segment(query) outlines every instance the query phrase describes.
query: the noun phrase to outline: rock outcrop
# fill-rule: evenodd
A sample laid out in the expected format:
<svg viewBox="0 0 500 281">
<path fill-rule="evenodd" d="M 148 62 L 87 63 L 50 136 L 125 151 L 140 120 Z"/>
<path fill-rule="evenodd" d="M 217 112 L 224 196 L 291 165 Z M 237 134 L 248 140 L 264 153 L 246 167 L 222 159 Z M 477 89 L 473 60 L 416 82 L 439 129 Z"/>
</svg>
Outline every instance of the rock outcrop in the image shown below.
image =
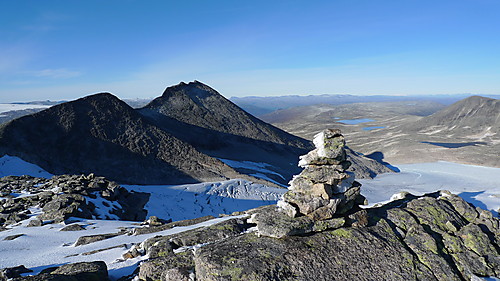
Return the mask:
<svg viewBox="0 0 500 281">
<path fill-rule="evenodd" d="M 62 222 L 71 217 L 94 219 L 116 219 L 138 221 L 144 220 L 147 213 L 143 208 L 149 199 L 149 193 L 131 192 L 115 183 L 104 178 L 91 175 L 67 175 L 55 176 L 49 179 L 26 176 L 11 176 L 0 178 L 0 200 L 0 226 L 15 223 L 29 218 L 31 214 L 30 207 L 38 207 L 42 209 L 42 214 L 31 220 L 28 226 L 40 226 L 45 223 L 54 222 Z M 22 193 L 23 196 L 14 196 Z"/>
<path fill-rule="evenodd" d="M 137 255 L 149 255 L 149 259 L 141 264 L 137 275 L 140 280 L 333 280 L 477 280 L 476 276 L 500 276 L 500 253 L 499 249 L 500 233 L 499 219 L 492 216 L 490 212 L 476 208 L 446 190 L 422 196 L 403 195 L 401 199 L 380 207 L 361 210 L 347 216 L 341 224 L 303 235 L 297 234 L 276 238 L 258 235 L 253 224 L 246 222 L 244 218 L 236 218 L 204 228 L 169 236 L 157 236 L 146 241 L 132 250 Z M 248 216 L 258 213 L 265 213 L 277 207 L 267 206 L 245 212 Z"/>
<path fill-rule="evenodd" d="M 0 271 L 0 280 L 29 281 L 51 281 L 49 280 L 58 281 L 109 281 L 107 267 L 105 263 L 101 261 L 96 261 L 92 262 L 83 262 L 67 264 L 58 267 L 54 267 L 45 269 L 38 275 L 21 277 L 18 271 L 13 274 L 9 271 L 10 275 L 5 274 L 3 277 Z M 19 272 L 21 273 L 32 272 L 24 270 Z M 24 268 L 24 265 L 16 268 Z M 5 272 L 4 268 L 3 272 Z"/>
</svg>

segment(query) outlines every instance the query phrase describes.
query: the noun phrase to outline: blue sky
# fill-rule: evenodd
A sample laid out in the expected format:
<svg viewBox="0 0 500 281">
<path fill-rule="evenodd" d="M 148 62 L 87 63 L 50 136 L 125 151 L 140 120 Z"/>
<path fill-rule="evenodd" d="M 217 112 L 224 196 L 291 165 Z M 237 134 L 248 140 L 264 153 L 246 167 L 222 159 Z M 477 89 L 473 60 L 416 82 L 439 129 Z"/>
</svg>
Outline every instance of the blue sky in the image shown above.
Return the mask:
<svg viewBox="0 0 500 281">
<path fill-rule="evenodd" d="M 500 0 L 466 0 L 442 1 L 412 0 L 248 1 L 134 1 L 130 0 L 40 1 L 21 1 L 0 1 L 0 102 L 71 99 L 98 92 L 109 91 L 122 98 L 153 97 L 160 95 L 165 87 L 184 81 L 198 80 L 208 84 L 226 96 L 346 93 L 364 95 L 377 94 L 400 95 L 472 93 L 479 94 L 500 94 Z"/>
</svg>

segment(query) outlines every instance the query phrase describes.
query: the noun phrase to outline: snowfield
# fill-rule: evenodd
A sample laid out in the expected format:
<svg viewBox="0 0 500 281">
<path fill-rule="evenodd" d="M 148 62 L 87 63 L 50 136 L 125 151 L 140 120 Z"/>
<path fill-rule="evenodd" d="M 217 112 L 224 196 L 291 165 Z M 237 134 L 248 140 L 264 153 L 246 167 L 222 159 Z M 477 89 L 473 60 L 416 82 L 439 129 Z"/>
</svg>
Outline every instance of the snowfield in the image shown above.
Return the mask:
<svg viewBox="0 0 500 281">
<path fill-rule="evenodd" d="M 221 214 L 230 214 L 237 211 L 243 211 L 264 205 L 275 204 L 286 190 L 253 183 L 243 180 L 231 180 L 220 182 L 182 185 L 164 186 L 153 186 L 121 185 L 130 190 L 150 193 L 151 197 L 145 208 L 148 212 L 148 216 L 153 215 L 165 219 L 171 218 L 173 221 L 196 218 L 209 215 L 218 216 Z"/>
<path fill-rule="evenodd" d="M 115 280 L 123 276 L 132 274 L 139 262 L 147 258 L 147 256 L 142 256 L 124 261 L 121 256 L 128 251 L 134 244 L 138 244 L 152 237 L 159 235 L 170 235 L 197 228 L 211 225 L 235 217 L 226 217 L 215 219 L 190 226 L 178 227 L 154 233 L 139 235 L 122 235 L 85 245 L 75 246 L 75 243 L 80 236 L 113 233 L 117 233 L 121 228 L 129 229 L 137 227 L 137 222 L 133 222 L 110 220 L 97 220 L 73 219 L 86 228 L 82 231 L 59 231 L 65 226 L 61 224 L 51 224 L 39 227 L 26 227 L 29 221 L 25 220 L 22 224 L 5 231 L 0 232 L 0 268 L 17 266 L 22 264 L 34 271 L 28 275 L 36 274 L 46 268 L 69 263 L 100 260 L 106 262 L 111 280 Z M 5 237 L 18 234 L 23 235 L 11 241 L 4 241 Z M 103 249 L 108 249 L 103 251 L 91 253 Z"/>
<path fill-rule="evenodd" d="M 495 168 L 460 164 L 441 161 L 439 162 L 429 163 L 407 164 L 397 166 L 401 171 L 400 173 L 390 174 L 382 174 L 371 180 L 358 180 L 362 185 L 361 189 L 364 196 L 368 198 L 369 206 L 373 206 L 374 204 L 388 202 L 394 194 L 401 192 L 409 192 L 416 195 L 420 195 L 440 190 L 448 190 L 453 193 L 458 195 L 468 202 L 476 206 L 490 211 L 497 216 L 500 208 L 500 168 Z"/>
<path fill-rule="evenodd" d="M 122 256 L 134 244 L 140 243 L 149 238 L 158 235 L 169 235 L 195 228 L 207 226 L 234 217 L 230 216 L 211 220 L 188 227 L 177 227 L 160 232 L 141 235 L 121 235 L 86 245 L 74 246 L 79 236 L 119 232 L 121 228 L 130 229 L 139 226 L 136 222 L 109 220 L 94 220 L 76 219 L 86 230 L 61 232 L 62 224 L 51 224 L 40 227 L 26 227 L 30 219 L 39 214 L 40 209 L 33 217 L 0 233 L 0 268 L 16 266 L 22 264 L 38 273 L 45 268 L 73 262 L 102 260 L 106 262 L 112 280 L 132 273 L 139 262 L 148 257 L 140 257 L 123 261 Z M 408 164 L 398 166 L 400 173 L 379 175 L 375 179 L 359 180 L 362 184 L 362 194 L 366 196 L 371 206 L 390 201 L 394 194 L 401 192 L 408 192 L 418 195 L 444 189 L 456 194 L 475 205 L 493 212 L 497 217 L 500 206 L 500 168 L 492 168 L 444 162 Z M 149 216 L 153 215 L 166 219 L 178 220 L 189 219 L 210 215 L 216 216 L 249 209 L 268 204 L 274 204 L 286 190 L 236 179 L 220 182 L 179 185 L 157 185 L 153 186 L 123 185 L 126 189 L 151 193 L 150 200 L 145 207 Z M 38 177 L 51 177 L 49 173 L 40 168 L 15 157 L 5 156 L 0 159 L 0 176 L 29 174 Z M 3 240 L 9 235 L 24 234 L 11 241 Z M 103 251 L 92 253 L 90 252 L 104 249 Z M 481 280 L 499 280 L 489 278 Z"/>
</svg>

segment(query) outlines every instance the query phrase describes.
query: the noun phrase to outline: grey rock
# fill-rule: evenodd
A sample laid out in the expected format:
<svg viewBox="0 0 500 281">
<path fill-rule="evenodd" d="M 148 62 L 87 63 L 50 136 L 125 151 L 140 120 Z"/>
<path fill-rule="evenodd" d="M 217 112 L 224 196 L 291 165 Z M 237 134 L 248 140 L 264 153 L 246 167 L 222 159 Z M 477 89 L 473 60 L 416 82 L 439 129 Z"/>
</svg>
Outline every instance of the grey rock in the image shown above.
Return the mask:
<svg viewBox="0 0 500 281">
<path fill-rule="evenodd" d="M 59 267 L 51 268 L 43 271 L 39 274 L 34 276 L 19 277 L 14 279 L 19 281 L 23 280 L 28 281 L 48 281 L 46 280 L 55 281 L 109 281 L 107 268 L 106 264 L 102 261 L 95 261 L 91 262 L 81 262 L 63 265 Z"/>
<path fill-rule="evenodd" d="M 169 239 L 172 244 L 176 247 L 196 245 L 200 244 L 211 243 L 239 235 L 251 226 L 246 222 L 246 219 L 241 219 L 230 219 L 213 225 L 174 235 Z"/>
<path fill-rule="evenodd" d="M 95 235 L 83 236 L 79 237 L 75 244 L 75 246 L 79 246 L 84 245 L 111 238 L 121 235 L 123 235 L 123 233 L 109 233 L 107 234 L 101 234 Z"/>
<path fill-rule="evenodd" d="M 19 265 L 19 266 L 1 269 L 0 272 L 0 280 L 7 280 L 12 278 L 16 278 L 21 276 L 21 274 L 26 273 L 33 272 L 32 270 L 28 269 L 23 265 Z"/>
<path fill-rule="evenodd" d="M 49 274 L 56 275 L 66 275 L 75 276 L 79 280 L 108 280 L 108 275 L 107 268 L 106 264 L 102 261 L 96 261 L 92 262 L 82 262 L 63 265 L 58 268 Z"/>
<path fill-rule="evenodd" d="M 178 276 L 180 275 L 182 279 L 178 280 L 189 280 L 189 273 L 186 277 L 186 274 L 190 271 L 194 271 L 194 266 L 193 255 L 191 251 L 187 251 L 176 254 L 171 254 L 151 259 L 142 263 L 140 267 L 138 276 L 140 280 L 174 280 L 170 279 L 177 275 Z"/>
<path fill-rule="evenodd" d="M 84 230 L 86 229 L 79 224 L 71 224 L 69 225 L 68 225 L 61 229 L 60 231 L 79 231 Z"/>
<path fill-rule="evenodd" d="M 24 234 L 14 234 L 16 235 L 11 235 L 4 238 L 3 240 L 5 241 L 9 241 L 14 240 L 22 236 L 24 236 Z"/>
<path fill-rule="evenodd" d="M 187 226 L 199 223 L 215 218 L 214 216 L 208 215 L 210 216 L 206 216 L 198 218 L 179 221 L 171 222 L 163 225 L 157 226 L 148 226 L 139 228 L 135 228 L 133 231 L 133 235 L 138 235 L 152 233 L 161 231 L 175 227 L 180 226 Z"/>
<path fill-rule="evenodd" d="M 30 227 L 36 227 L 41 226 L 43 225 L 43 221 L 40 219 L 36 218 L 31 220 L 30 220 L 27 226 Z"/>
</svg>

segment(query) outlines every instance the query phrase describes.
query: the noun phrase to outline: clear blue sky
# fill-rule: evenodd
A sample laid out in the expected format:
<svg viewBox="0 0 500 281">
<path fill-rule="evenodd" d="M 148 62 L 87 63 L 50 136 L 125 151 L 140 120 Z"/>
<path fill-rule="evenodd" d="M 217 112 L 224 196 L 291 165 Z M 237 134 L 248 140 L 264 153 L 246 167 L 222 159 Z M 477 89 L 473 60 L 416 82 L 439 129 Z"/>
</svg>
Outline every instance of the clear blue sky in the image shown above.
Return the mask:
<svg viewBox="0 0 500 281">
<path fill-rule="evenodd" d="M 226 96 L 310 94 L 337 93 L 407 95 L 412 94 L 452 94 L 457 93 L 500 94 L 500 0 L 411 0 L 247 1 L 173 1 L 89 0 L 81 1 L 23 0 L 9 1 L 0 1 L 0 102 L 48 99 L 71 99 L 97 92 L 108 91 L 124 98 L 159 96 L 165 87 L 184 81 L 199 80 L 210 85 Z"/>
</svg>

